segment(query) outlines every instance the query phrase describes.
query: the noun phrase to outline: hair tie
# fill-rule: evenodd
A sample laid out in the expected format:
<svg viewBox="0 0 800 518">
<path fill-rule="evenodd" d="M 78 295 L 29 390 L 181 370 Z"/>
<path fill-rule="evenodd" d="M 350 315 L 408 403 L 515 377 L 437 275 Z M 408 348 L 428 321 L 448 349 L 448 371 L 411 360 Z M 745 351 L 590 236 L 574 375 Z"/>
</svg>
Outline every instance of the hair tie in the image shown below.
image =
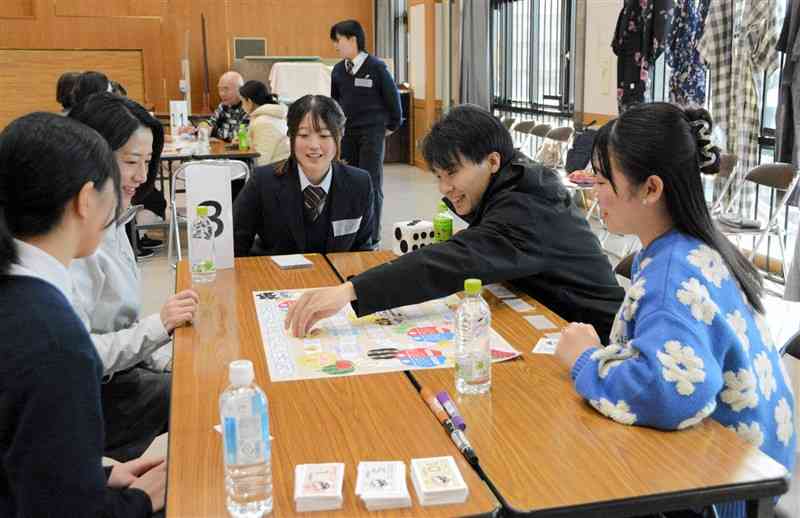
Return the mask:
<svg viewBox="0 0 800 518">
<path fill-rule="evenodd" d="M 703 169 L 716 163 L 717 159 L 714 149 L 715 147 L 712 141 L 711 134 L 711 124 L 704 119 L 698 119 L 689 123 L 695 131 L 698 149 L 701 160 L 700 168 Z"/>
</svg>

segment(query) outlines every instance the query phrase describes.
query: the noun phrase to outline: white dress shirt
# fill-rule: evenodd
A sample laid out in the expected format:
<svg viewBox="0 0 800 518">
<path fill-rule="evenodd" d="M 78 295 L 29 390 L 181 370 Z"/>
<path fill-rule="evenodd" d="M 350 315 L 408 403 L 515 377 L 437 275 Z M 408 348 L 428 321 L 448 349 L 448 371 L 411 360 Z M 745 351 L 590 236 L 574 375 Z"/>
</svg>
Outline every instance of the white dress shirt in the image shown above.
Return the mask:
<svg viewBox="0 0 800 518">
<path fill-rule="evenodd" d="M 320 204 L 319 213 L 323 212 L 327 199 L 327 195 L 329 194 L 333 175 L 333 167 L 331 163 L 328 170 L 320 183 L 316 186 L 322 188 L 326 195 L 326 199 Z M 301 194 L 303 193 L 306 187 L 312 184 L 309 180 L 299 164 L 298 162 L 297 166 L 299 174 Z"/>
<path fill-rule="evenodd" d="M 40 248 L 20 240 L 14 239 L 18 257 L 18 261 L 10 266 L 9 275 L 34 277 L 42 280 L 56 287 L 69 302 L 71 295 L 71 278 L 67 267 L 55 258 Z"/>
</svg>

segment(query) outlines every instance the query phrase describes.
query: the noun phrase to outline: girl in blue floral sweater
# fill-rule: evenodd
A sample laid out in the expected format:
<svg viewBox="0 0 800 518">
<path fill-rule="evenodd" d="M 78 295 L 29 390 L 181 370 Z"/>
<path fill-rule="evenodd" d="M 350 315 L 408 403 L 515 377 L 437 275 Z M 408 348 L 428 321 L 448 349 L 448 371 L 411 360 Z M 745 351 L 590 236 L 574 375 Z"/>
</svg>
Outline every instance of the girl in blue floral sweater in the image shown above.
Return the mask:
<svg viewBox="0 0 800 518">
<path fill-rule="evenodd" d="M 598 176 L 596 190 L 602 214 L 610 231 L 638 235 L 644 247 L 633 262 L 631 287 L 618 313 L 606 348 L 591 326 L 573 323 L 563 332 L 556 356 L 570 368 L 576 389 L 599 412 L 620 423 L 673 430 L 690 427 L 710 416 L 792 471 L 795 457 L 794 400 L 778 347 L 773 341 L 764 318 L 760 275 L 741 253 L 714 226 L 705 203 L 700 175 L 717 173 L 720 153 L 710 142 L 711 120 L 706 110 L 685 110 L 663 102 L 636 106 L 602 128 L 597 136 L 592 161 Z M 744 517 L 746 512 L 743 501 L 718 507 L 721 516 Z"/>
</svg>

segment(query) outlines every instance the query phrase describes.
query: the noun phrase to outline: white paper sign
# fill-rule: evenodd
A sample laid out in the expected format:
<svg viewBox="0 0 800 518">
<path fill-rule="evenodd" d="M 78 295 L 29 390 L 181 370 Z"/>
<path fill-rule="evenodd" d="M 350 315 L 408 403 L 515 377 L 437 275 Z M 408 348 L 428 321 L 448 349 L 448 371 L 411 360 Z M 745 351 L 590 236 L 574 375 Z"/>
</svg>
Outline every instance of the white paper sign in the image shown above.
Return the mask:
<svg viewBox="0 0 800 518">
<path fill-rule="evenodd" d="M 188 103 L 185 101 L 182 100 L 178 101 L 170 101 L 170 114 L 171 136 L 177 136 L 179 128 L 189 125 L 189 120 Z"/>
<path fill-rule="evenodd" d="M 232 213 L 231 170 L 225 166 L 194 163 L 189 162 L 185 169 L 186 177 L 186 191 L 188 228 L 191 236 L 192 223 L 196 220 L 196 209 L 198 205 L 208 206 L 208 216 L 216 228 L 214 244 L 215 252 L 215 260 L 217 269 L 233 268 L 234 262 Z M 189 253 L 191 258 L 193 241 L 189 239 Z"/>
</svg>

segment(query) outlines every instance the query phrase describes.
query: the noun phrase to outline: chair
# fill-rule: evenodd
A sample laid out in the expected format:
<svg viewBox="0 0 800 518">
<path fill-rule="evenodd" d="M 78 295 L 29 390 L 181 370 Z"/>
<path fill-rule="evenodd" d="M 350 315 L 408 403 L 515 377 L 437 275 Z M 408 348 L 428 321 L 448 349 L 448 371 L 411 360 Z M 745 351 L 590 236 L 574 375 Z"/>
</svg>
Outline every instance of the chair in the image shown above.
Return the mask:
<svg viewBox="0 0 800 518">
<path fill-rule="evenodd" d="M 564 126 L 566 127 L 562 127 L 554 128 L 547 132 L 545 136 L 545 143 L 549 140 L 558 143 L 560 150 L 557 164 L 559 168 L 563 167 L 564 158 L 568 145 L 570 139 L 573 133 L 573 128 Z"/>
<path fill-rule="evenodd" d="M 794 191 L 800 177 L 791 164 L 783 163 L 775 163 L 771 164 L 765 164 L 755 167 L 748 172 L 744 180 L 752 182 L 757 185 L 773 189 L 778 193 L 779 200 L 770 219 L 765 223 L 757 221 L 758 227 L 748 228 L 734 224 L 729 220 L 724 219 L 724 214 L 736 200 L 736 195 L 732 196 L 722 216 L 715 218 L 721 231 L 727 235 L 739 239 L 743 237 L 756 237 L 756 242 L 748 257 L 751 262 L 763 240 L 772 235 L 777 236 L 781 253 L 781 259 L 784 265 L 786 260 L 785 247 L 786 238 L 784 230 L 779 223 L 779 217 L 785 206 L 788 199 Z M 737 191 L 742 191 L 740 186 Z"/>
<path fill-rule="evenodd" d="M 171 263 L 173 246 L 175 246 L 177 261 L 182 260 L 180 230 L 180 224 L 186 224 L 186 207 L 177 207 L 177 194 L 186 190 L 178 189 L 177 185 L 179 181 L 185 183 L 187 172 L 196 166 L 210 166 L 229 169 L 231 181 L 248 178 L 249 168 L 245 163 L 237 160 L 218 159 L 216 160 L 201 160 L 182 163 L 175 172 L 171 184 L 170 205 L 171 215 L 169 227 L 168 247 L 167 258 L 174 269 L 177 263 Z"/>
<path fill-rule="evenodd" d="M 516 119 L 512 117 L 505 117 L 507 118 L 503 118 L 501 122 L 505 128 L 509 131 L 511 131 L 514 126 Z"/>
<path fill-rule="evenodd" d="M 781 355 L 786 354 L 790 355 L 796 359 L 800 359 L 800 331 L 798 331 L 780 348 Z"/>
<path fill-rule="evenodd" d="M 720 157 L 720 169 L 716 177 L 726 179 L 722 189 L 713 201 L 709 209 L 712 215 L 720 213 L 725 206 L 724 202 L 728 191 L 735 180 L 737 175 L 733 174 L 738 162 L 738 157 L 734 154 L 722 154 Z M 735 195 L 738 196 L 738 191 Z"/>
<path fill-rule="evenodd" d="M 533 137 L 541 138 L 545 138 L 551 127 L 549 124 L 541 124 L 536 121 L 524 121 L 517 123 L 514 127 L 514 131 L 521 133 L 525 135 L 523 142 L 520 144 L 519 148 L 525 148 Z"/>
<path fill-rule="evenodd" d="M 636 254 L 632 253 L 621 259 L 614 269 L 614 273 L 631 281 L 632 271 L 632 266 L 633 260 Z"/>
<path fill-rule="evenodd" d="M 564 126 L 552 129 L 546 133 L 545 138 L 551 139 L 555 141 L 563 143 L 567 143 L 571 137 L 573 133 L 573 128 Z"/>
</svg>

